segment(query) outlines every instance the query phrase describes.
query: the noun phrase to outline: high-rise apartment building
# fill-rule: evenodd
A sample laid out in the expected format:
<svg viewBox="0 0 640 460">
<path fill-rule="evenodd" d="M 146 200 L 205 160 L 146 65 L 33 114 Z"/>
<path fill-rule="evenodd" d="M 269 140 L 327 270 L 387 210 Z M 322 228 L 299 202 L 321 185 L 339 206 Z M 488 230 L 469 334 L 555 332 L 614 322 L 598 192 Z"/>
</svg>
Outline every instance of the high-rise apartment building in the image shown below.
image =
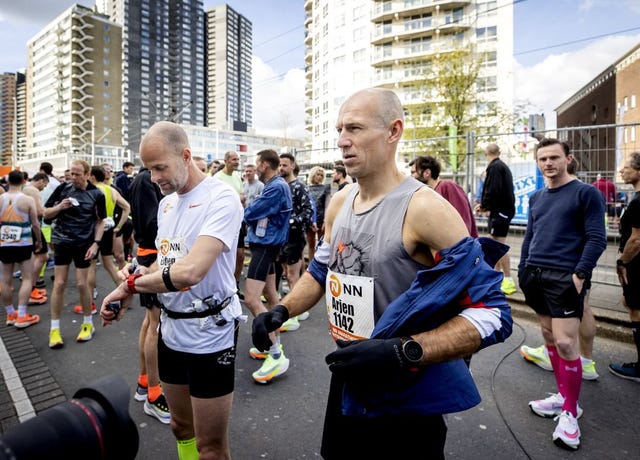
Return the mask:
<svg viewBox="0 0 640 460">
<path fill-rule="evenodd" d="M 473 109 L 480 114 L 499 102 L 504 109 L 511 110 L 513 103 L 513 75 L 511 67 L 513 52 L 513 2 L 509 0 L 349 0 L 305 0 L 305 52 L 306 92 L 305 122 L 311 141 L 307 146 L 319 161 L 332 161 L 336 155 L 337 135 L 334 128 L 336 115 L 342 102 L 354 91 L 368 87 L 382 87 L 394 89 L 405 106 L 420 104 L 424 99 L 424 91 L 418 88 L 434 59 L 451 50 L 468 49 L 483 62 L 478 78 L 477 90 L 483 102 Z M 430 115 L 426 114 L 418 122 L 428 123 Z"/>
<path fill-rule="evenodd" d="M 37 163 L 46 159 L 59 168 L 65 168 L 73 158 L 80 158 L 90 161 L 118 155 L 118 146 L 122 146 L 121 103 L 122 96 L 121 47 L 122 30 L 120 26 L 93 10 L 76 4 L 69 8 L 51 22 L 27 43 L 27 55 L 26 92 L 28 100 L 26 115 L 27 131 L 27 150 L 17 161 L 32 171 Z M 107 153 L 100 149 L 96 152 L 96 144 L 114 147 Z"/>
<path fill-rule="evenodd" d="M 4 73 L 0 75 L 0 165 L 5 166 L 11 166 L 15 148 L 14 142 L 15 134 L 16 84 L 16 74 L 12 73 Z"/>
<path fill-rule="evenodd" d="M 252 126 L 252 24 L 248 19 L 241 15 L 225 4 L 207 10 L 207 126 L 214 126 L 241 131 L 245 131 Z"/>
<path fill-rule="evenodd" d="M 160 120 L 204 126 L 206 100 L 205 93 L 204 13 L 202 0 L 102 0 L 98 5 L 99 9 L 123 27 L 122 67 L 123 83 L 123 103 L 124 143 L 132 153 L 138 153 L 141 137 L 152 124 Z"/>
<path fill-rule="evenodd" d="M 14 142 L 15 154 L 14 160 L 23 157 L 26 152 L 27 140 L 27 127 L 26 114 L 27 108 L 26 85 L 26 77 L 24 73 L 24 68 L 21 72 L 16 72 L 16 106 Z"/>
</svg>

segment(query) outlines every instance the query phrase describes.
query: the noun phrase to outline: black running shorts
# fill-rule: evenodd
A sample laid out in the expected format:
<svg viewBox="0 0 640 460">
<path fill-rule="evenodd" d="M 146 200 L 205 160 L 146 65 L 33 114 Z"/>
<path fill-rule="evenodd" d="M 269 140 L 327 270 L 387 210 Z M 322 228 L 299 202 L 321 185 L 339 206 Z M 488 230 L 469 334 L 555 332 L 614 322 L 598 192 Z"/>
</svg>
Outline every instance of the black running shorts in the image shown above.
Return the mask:
<svg viewBox="0 0 640 460">
<path fill-rule="evenodd" d="M 5 246 L 0 248 L 0 262 L 5 264 L 20 263 L 30 259 L 32 255 L 34 246 L 32 245 L 25 246 Z"/>
<path fill-rule="evenodd" d="M 177 385 L 188 385 L 190 395 L 199 398 L 213 398 L 230 394 L 234 389 L 235 357 L 236 353 L 234 347 L 229 348 L 218 352 L 206 354 L 197 354 L 180 352 L 173 350 L 166 346 L 160 334 L 158 341 L 158 361 L 159 375 L 161 382 Z"/>
<path fill-rule="evenodd" d="M 275 267 L 274 263 L 280 250 L 280 246 L 267 246 L 250 243 L 251 259 L 247 273 L 247 278 L 265 282 L 268 275 L 275 274 Z"/>
<path fill-rule="evenodd" d="M 582 318 L 584 306 L 584 299 L 587 288 L 583 286 L 582 292 L 578 293 L 573 280 L 573 273 L 566 271 L 537 267 L 527 266 L 519 276 L 519 285 L 525 296 L 525 302 L 539 314 L 553 318 Z"/>
<path fill-rule="evenodd" d="M 72 246 L 61 244 L 55 244 L 54 253 L 54 261 L 55 265 L 70 265 L 73 260 L 75 267 L 80 269 L 87 268 L 91 265 L 91 260 L 85 260 L 85 254 L 93 242 L 87 244 L 86 242 L 78 246 Z"/>
</svg>

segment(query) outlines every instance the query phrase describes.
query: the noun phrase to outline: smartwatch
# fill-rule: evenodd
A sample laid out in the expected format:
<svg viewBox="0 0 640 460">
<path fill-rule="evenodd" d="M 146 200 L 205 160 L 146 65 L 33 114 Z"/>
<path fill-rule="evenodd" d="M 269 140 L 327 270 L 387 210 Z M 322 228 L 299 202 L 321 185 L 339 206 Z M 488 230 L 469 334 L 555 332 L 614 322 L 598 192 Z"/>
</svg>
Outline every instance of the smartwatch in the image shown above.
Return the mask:
<svg viewBox="0 0 640 460">
<path fill-rule="evenodd" d="M 402 352 L 403 358 L 408 365 L 414 367 L 418 365 L 422 359 L 424 355 L 424 353 L 421 345 L 411 337 L 401 337 Z"/>
<path fill-rule="evenodd" d="M 585 280 L 586 278 L 586 274 L 584 272 L 580 271 L 579 271 L 574 272 L 574 273 L 578 279 Z"/>
<path fill-rule="evenodd" d="M 142 276 L 142 274 L 138 273 L 133 273 L 128 276 L 127 281 L 127 287 L 130 293 L 134 294 L 138 293 L 135 288 L 135 280 L 138 278 Z"/>
<path fill-rule="evenodd" d="M 627 267 L 626 266 L 628 265 L 621 260 L 623 259 L 618 258 L 616 261 L 617 266 Z"/>
</svg>

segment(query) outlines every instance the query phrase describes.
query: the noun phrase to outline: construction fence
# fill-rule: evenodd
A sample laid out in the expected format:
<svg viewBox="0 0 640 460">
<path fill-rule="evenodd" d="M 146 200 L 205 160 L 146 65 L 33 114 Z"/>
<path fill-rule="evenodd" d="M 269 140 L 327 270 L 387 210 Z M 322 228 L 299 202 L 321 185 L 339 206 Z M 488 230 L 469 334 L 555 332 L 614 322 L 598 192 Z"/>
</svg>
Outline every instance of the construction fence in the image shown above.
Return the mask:
<svg viewBox="0 0 640 460">
<path fill-rule="evenodd" d="M 599 261 L 599 265 L 594 273 L 593 283 L 618 285 L 615 269 L 619 239 L 618 232 L 619 217 L 634 194 L 632 187 L 621 182 L 619 171 L 632 152 L 640 151 L 640 123 L 568 127 L 532 132 L 528 131 L 484 134 L 469 133 L 464 136 L 454 136 L 418 139 L 406 139 L 410 132 L 405 131 L 405 138 L 399 146 L 397 162 L 399 167 L 409 174 L 408 163 L 417 156 L 428 155 L 436 157 L 442 165 L 441 178 L 455 180 L 466 191 L 472 204 L 478 200 L 481 190 L 484 170 L 488 164 L 483 150 L 490 143 L 499 144 L 501 151 L 501 159 L 511 168 L 516 198 L 516 212 L 508 242 L 511 246 L 511 266 L 515 273 L 519 259 L 519 250 L 528 217 L 528 199 L 531 194 L 544 186 L 542 178 L 537 169 L 534 154 L 539 138 L 555 138 L 567 142 L 577 163 L 577 177 L 585 183 L 592 183 L 601 177 L 612 181 L 616 188 L 615 201 L 607 204 L 614 209 L 612 217 L 604 216 L 610 245 Z M 330 158 L 335 161 L 341 157 L 339 149 L 335 148 L 323 153 L 299 151 L 297 157 L 303 173 L 316 164 L 323 166 L 330 173 L 332 165 L 331 161 L 313 162 L 314 158 Z M 478 217 L 479 228 L 484 228 L 484 218 Z"/>
</svg>

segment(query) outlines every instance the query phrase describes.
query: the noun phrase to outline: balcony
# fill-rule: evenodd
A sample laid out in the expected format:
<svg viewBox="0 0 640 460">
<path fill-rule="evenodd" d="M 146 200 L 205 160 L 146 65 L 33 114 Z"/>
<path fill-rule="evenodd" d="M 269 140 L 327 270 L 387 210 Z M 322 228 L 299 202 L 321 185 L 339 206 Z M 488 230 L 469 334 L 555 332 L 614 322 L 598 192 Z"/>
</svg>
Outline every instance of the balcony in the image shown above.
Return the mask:
<svg viewBox="0 0 640 460">
<path fill-rule="evenodd" d="M 431 13 L 445 9 L 449 9 L 460 8 L 471 4 L 471 0 L 458 0 L 448 1 L 444 0 L 440 1 L 434 0 L 415 0 L 411 1 L 396 1 L 389 3 L 376 2 L 371 18 L 371 22 L 380 22 L 395 19 L 402 17 Z"/>
<path fill-rule="evenodd" d="M 312 63 L 313 55 L 313 47 L 311 46 L 306 46 L 305 51 L 305 64 L 309 65 L 310 64 Z"/>
<path fill-rule="evenodd" d="M 398 84 L 411 85 L 418 81 L 422 81 L 429 76 L 430 70 L 430 65 L 424 65 L 420 66 L 414 64 L 395 67 L 391 70 L 377 72 L 372 78 L 372 86 L 394 87 Z"/>
<path fill-rule="evenodd" d="M 466 48 L 470 45 L 470 40 L 464 40 L 439 39 L 417 43 L 405 44 L 384 48 L 379 46 L 375 48 L 372 58 L 372 66 L 392 65 L 414 61 L 440 53 L 444 53 Z"/>
<path fill-rule="evenodd" d="M 404 22 L 397 22 L 393 24 L 377 25 L 374 30 L 372 38 L 372 44 L 376 45 L 381 44 L 395 40 L 409 40 L 426 36 L 433 35 L 436 30 L 457 33 L 463 32 L 471 27 L 473 20 L 470 16 L 466 16 L 455 19 L 451 17 L 445 17 L 423 18 L 416 20 L 408 20 Z"/>
</svg>

